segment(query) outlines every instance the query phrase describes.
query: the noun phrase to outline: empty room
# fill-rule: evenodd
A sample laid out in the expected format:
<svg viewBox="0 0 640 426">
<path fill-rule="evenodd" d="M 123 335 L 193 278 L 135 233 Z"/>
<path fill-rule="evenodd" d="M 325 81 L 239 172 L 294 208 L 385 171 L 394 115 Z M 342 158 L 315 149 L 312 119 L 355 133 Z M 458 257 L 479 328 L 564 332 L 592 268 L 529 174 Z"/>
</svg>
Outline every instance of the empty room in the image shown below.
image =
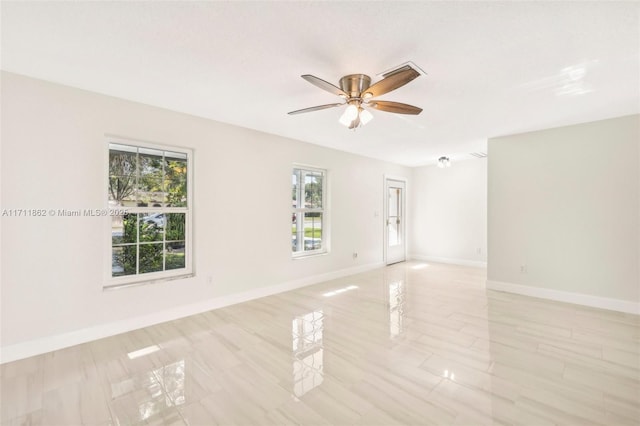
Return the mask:
<svg viewBox="0 0 640 426">
<path fill-rule="evenodd" d="M 640 425 L 640 2 L 223 1 L 1 1 L 0 14 L 0 425 Z"/>
</svg>

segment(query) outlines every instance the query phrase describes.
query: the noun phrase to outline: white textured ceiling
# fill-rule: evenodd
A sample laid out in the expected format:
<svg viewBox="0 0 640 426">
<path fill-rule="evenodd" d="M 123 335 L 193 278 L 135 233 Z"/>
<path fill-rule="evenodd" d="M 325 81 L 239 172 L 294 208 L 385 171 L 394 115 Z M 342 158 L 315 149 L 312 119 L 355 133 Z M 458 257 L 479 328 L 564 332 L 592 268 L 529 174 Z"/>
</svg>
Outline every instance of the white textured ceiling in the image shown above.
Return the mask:
<svg viewBox="0 0 640 426">
<path fill-rule="evenodd" d="M 486 138 L 636 113 L 640 111 L 640 2 L 290 2 L 1 2 L 1 67 L 5 70 L 51 81 L 407 165 L 429 164 L 442 154 L 457 159 L 469 158 L 469 152 L 486 150 Z M 403 87 L 378 98 L 417 105 L 425 110 L 418 116 L 399 115 L 373 110 L 374 120 L 353 133 L 337 122 L 342 110 L 338 108 L 291 116 L 286 112 L 340 100 L 303 80 L 300 75 L 309 73 L 338 85 L 339 77 L 353 73 L 369 74 L 377 82 L 379 73 L 411 60 L 427 73 Z"/>
</svg>

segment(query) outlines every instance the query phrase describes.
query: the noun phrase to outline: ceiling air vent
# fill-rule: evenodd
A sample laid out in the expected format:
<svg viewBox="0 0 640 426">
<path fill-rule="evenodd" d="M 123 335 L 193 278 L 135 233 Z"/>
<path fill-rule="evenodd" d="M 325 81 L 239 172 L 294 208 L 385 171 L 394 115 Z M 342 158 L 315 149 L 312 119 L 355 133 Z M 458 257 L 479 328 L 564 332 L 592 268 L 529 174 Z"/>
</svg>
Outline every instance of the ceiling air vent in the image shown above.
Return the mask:
<svg viewBox="0 0 640 426">
<path fill-rule="evenodd" d="M 421 75 L 426 76 L 426 72 L 414 63 L 411 61 L 409 61 L 390 69 L 377 74 L 378 77 L 386 78 L 398 72 L 403 71 L 407 69 L 412 69 L 416 71 Z"/>
<path fill-rule="evenodd" d="M 487 153 L 483 152 L 474 152 L 469 154 L 470 155 L 477 158 L 485 158 L 487 157 Z"/>
</svg>

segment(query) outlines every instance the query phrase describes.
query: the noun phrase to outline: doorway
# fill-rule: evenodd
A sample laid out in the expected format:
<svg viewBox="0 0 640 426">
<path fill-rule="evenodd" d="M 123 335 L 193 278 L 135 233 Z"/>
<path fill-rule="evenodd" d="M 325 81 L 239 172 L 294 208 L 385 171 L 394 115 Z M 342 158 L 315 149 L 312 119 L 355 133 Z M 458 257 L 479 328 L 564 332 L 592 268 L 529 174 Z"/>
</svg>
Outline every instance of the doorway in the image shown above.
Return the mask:
<svg viewBox="0 0 640 426">
<path fill-rule="evenodd" d="M 406 247 L 405 194 L 406 182 L 398 179 L 385 178 L 385 261 L 387 265 L 395 263 L 406 261 Z"/>
</svg>

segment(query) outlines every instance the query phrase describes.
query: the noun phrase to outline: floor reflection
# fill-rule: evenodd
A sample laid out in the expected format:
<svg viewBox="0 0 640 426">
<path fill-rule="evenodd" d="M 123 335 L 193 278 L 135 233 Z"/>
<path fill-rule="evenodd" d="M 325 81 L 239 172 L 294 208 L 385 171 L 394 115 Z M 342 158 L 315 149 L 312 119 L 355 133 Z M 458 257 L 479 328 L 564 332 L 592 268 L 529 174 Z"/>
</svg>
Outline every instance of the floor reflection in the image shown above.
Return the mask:
<svg viewBox="0 0 640 426">
<path fill-rule="evenodd" d="M 130 420 L 143 421 L 150 419 L 170 407 L 180 406 L 186 403 L 185 392 L 185 361 L 181 360 L 128 379 L 111 384 L 111 397 L 120 415 Z"/>
<path fill-rule="evenodd" d="M 354 285 L 350 285 L 345 287 L 327 292 L 322 295 L 325 297 L 330 297 L 343 293 L 347 291 L 358 289 L 359 287 Z"/>
<path fill-rule="evenodd" d="M 292 322 L 293 360 L 293 389 L 295 397 L 300 397 L 314 388 L 323 383 L 323 340 L 324 314 L 322 310 L 319 310 L 294 318 Z"/>
<path fill-rule="evenodd" d="M 404 331 L 404 317 L 406 298 L 406 284 L 402 281 L 397 281 L 389 284 L 389 318 L 390 336 L 392 339 L 400 336 Z"/>
</svg>

